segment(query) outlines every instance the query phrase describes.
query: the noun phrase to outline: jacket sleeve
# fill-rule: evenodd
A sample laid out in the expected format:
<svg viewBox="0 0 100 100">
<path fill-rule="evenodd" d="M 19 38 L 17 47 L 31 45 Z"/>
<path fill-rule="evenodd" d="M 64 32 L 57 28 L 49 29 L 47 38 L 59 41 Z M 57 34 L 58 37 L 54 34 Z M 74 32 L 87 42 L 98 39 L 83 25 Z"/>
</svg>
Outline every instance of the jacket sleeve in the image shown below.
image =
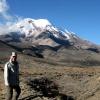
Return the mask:
<svg viewBox="0 0 100 100">
<path fill-rule="evenodd" d="M 9 86 L 9 82 L 8 79 L 9 75 L 8 72 L 8 68 L 7 64 L 5 64 L 4 69 L 4 81 L 6 86 Z"/>
</svg>

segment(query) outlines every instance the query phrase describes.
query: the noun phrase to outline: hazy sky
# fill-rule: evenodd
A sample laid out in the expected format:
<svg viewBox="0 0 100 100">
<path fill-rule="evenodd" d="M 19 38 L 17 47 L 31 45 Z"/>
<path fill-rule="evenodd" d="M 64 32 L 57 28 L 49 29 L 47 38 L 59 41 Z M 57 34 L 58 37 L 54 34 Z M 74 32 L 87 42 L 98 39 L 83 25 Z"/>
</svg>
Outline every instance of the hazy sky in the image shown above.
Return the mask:
<svg viewBox="0 0 100 100">
<path fill-rule="evenodd" d="M 35 19 L 44 18 L 42 19 L 46 18 L 47 19 L 56 26 L 61 28 L 64 29 L 66 28 L 67 30 L 75 33 L 82 38 L 85 39 L 89 40 L 95 43 L 100 44 L 100 9 L 100 0 L 0 0 L 1 3 L 2 1 L 6 2 L 6 6 L 5 9 L 2 10 L 2 7 L 0 7 L 0 13 L 2 13 L 2 17 L 3 15 L 6 19 L 10 19 L 13 17 L 11 16 L 16 16 L 24 18 L 31 18 Z"/>
</svg>

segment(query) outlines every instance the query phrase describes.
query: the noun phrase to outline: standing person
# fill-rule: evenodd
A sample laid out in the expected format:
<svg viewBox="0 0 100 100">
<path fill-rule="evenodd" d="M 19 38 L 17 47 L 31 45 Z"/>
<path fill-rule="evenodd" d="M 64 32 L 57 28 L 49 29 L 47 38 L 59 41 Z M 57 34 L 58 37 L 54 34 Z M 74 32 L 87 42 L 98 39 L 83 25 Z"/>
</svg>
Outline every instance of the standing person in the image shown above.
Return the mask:
<svg viewBox="0 0 100 100">
<path fill-rule="evenodd" d="M 19 66 L 17 60 L 17 53 L 16 52 L 12 52 L 12 56 L 11 54 L 10 59 L 5 65 L 4 70 L 4 78 L 5 84 L 7 91 L 6 96 L 6 100 L 12 100 L 13 97 L 13 99 L 14 100 L 18 100 L 19 94 L 20 96 L 21 90 L 19 84 Z M 13 89 L 15 91 L 15 95 L 13 96 Z"/>
</svg>

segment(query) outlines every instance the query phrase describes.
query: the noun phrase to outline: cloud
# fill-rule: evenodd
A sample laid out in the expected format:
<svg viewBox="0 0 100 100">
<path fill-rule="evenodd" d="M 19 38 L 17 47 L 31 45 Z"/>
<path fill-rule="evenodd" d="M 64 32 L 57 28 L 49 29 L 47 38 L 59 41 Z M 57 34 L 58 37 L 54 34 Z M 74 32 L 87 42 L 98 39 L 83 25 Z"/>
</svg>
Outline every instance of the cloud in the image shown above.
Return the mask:
<svg viewBox="0 0 100 100">
<path fill-rule="evenodd" d="M 19 28 L 17 27 L 15 22 L 11 23 L 13 22 L 7 22 L 5 25 L 1 24 L 0 27 L 0 35 L 4 35 L 9 33 L 12 32 L 19 32 Z"/>
<path fill-rule="evenodd" d="M 6 0 L 0 0 L 0 13 L 6 12 L 9 8 L 7 4 Z"/>
<path fill-rule="evenodd" d="M 8 27 L 4 25 L 1 25 L 0 28 L 0 35 L 4 35 L 8 33 Z"/>
<path fill-rule="evenodd" d="M 9 7 L 6 0 L 0 0 L 0 15 L 6 20 L 11 20 L 13 18 L 10 14 L 9 11 Z"/>
<path fill-rule="evenodd" d="M 0 24 L 0 35 L 4 34 L 2 35 L 7 34 L 13 31 L 18 31 L 17 26 L 16 28 L 16 23 L 19 22 L 17 21 L 21 19 L 21 17 L 13 15 L 12 15 L 9 13 L 10 9 L 9 4 L 8 6 L 7 0 L 0 0 L 0 17 L 1 19 L 2 20 L 6 23 L 4 23 L 1 21 Z"/>
</svg>

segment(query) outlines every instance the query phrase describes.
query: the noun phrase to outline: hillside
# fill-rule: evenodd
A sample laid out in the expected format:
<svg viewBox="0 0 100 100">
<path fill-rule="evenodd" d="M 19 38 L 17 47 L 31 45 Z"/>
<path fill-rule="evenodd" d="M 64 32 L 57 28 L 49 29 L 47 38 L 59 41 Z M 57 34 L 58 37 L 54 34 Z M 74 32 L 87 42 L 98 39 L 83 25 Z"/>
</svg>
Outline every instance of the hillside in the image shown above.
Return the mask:
<svg viewBox="0 0 100 100">
<path fill-rule="evenodd" d="M 27 18 L 13 25 L 8 27 L 7 31 L 6 32 L 8 33 L 0 33 L 0 74 L 1 72 L 0 79 L 0 100 L 4 100 L 5 98 L 5 89 L 3 77 L 3 71 L 5 63 L 8 61 L 12 51 L 16 51 L 18 54 L 18 60 L 20 67 L 20 84 L 22 92 L 21 91 L 20 99 L 18 100 L 98 100 L 100 97 L 99 95 L 100 91 L 100 46 L 97 45 L 90 42 L 91 41 L 84 40 L 79 37 L 75 34 L 70 32 L 62 31 L 63 30 L 57 28 L 51 24 L 48 20 L 44 19 L 35 20 L 33 19 Z"/>
<path fill-rule="evenodd" d="M 39 58 L 39 57 L 27 55 L 22 53 L 19 49 L 11 45 L 9 45 L 1 41 L 0 44 L 3 47 L 0 47 L 0 74 L 1 72 L 0 81 L 0 100 L 4 100 L 5 96 L 4 97 L 5 91 L 5 90 L 3 78 L 3 68 L 6 61 L 8 61 L 11 51 L 15 51 L 18 52 L 18 59 L 20 66 L 20 83 L 22 91 L 21 95 L 20 96 L 20 100 L 98 100 L 100 91 L 100 79 L 99 74 L 100 76 L 100 70 L 99 66 L 85 66 L 83 63 L 83 67 L 81 64 L 82 67 L 77 67 L 75 63 L 71 64 L 67 64 L 68 62 L 61 63 L 57 58 L 55 60 L 51 55 L 52 59 Z M 75 51 L 70 47 L 71 48 L 67 48 L 61 47 L 59 50 L 60 53 L 63 50 L 64 55 L 67 53 L 64 53 L 65 52 L 71 51 L 72 54 L 76 54 L 77 50 Z M 99 57 L 99 55 L 95 53 L 92 54 Z M 82 56 L 81 52 L 79 56 L 77 53 L 78 58 L 76 59 L 78 59 L 80 55 Z M 71 65 L 73 66 L 75 67 L 71 67 Z M 73 60 L 75 60 L 74 57 Z"/>
</svg>

